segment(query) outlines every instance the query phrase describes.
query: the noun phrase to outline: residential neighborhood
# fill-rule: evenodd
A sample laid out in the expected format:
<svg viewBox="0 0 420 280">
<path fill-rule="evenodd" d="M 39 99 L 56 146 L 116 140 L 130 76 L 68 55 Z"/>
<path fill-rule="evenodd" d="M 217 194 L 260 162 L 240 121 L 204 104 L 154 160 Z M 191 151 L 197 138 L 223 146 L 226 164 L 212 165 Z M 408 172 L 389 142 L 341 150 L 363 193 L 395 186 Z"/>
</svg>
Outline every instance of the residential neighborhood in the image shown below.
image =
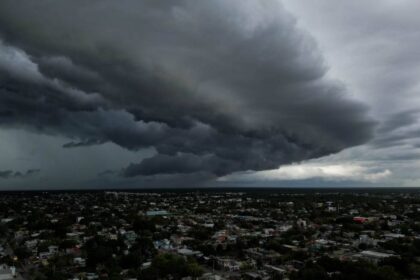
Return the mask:
<svg viewBox="0 0 420 280">
<path fill-rule="evenodd" d="M 51 192 L 5 193 L 0 196 L 1 222 L 0 230 L 1 244 L 0 279 L 94 279 L 317 279 L 356 279 L 358 274 L 360 279 L 420 279 L 420 193 L 416 191 L 325 191 L 316 192 L 294 191 L 268 191 L 230 191 L 90 192 Z"/>
</svg>

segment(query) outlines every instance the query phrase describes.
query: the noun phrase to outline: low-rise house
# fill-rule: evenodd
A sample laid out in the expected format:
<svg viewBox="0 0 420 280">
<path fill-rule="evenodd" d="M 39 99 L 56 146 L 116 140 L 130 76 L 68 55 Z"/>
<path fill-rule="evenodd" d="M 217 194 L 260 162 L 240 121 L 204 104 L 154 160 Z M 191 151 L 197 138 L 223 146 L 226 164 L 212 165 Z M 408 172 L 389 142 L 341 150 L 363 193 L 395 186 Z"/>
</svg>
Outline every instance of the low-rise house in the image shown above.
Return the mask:
<svg viewBox="0 0 420 280">
<path fill-rule="evenodd" d="M 39 258 L 42 260 L 46 260 L 52 256 L 53 255 L 49 252 L 40 252 L 39 254 Z"/>
<path fill-rule="evenodd" d="M 241 264 L 240 262 L 233 259 L 227 258 L 217 258 L 216 260 L 217 262 L 222 268 L 231 272 L 238 271 L 240 270 L 240 266 Z"/>
<path fill-rule="evenodd" d="M 56 254 L 58 253 L 59 249 L 59 247 L 54 245 L 50 245 L 49 247 L 48 245 L 48 251 L 51 255 Z"/>
<path fill-rule="evenodd" d="M 203 254 L 199 251 L 194 251 L 190 249 L 186 248 L 182 248 L 177 250 L 177 253 L 183 256 L 199 256 Z"/>
<path fill-rule="evenodd" d="M 392 257 L 396 257 L 397 255 L 386 253 L 367 250 L 366 250 L 361 252 L 360 251 L 360 256 L 365 259 L 374 263 L 377 263 L 387 258 Z"/>
<path fill-rule="evenodd" d="M 73 258 L 73 263 L 78 266 L 81 267 L 85 267 L 86 265 L 86 261 L 85 259 L 80 257 L 75 257 L 77 258 Z"/>
</svg>

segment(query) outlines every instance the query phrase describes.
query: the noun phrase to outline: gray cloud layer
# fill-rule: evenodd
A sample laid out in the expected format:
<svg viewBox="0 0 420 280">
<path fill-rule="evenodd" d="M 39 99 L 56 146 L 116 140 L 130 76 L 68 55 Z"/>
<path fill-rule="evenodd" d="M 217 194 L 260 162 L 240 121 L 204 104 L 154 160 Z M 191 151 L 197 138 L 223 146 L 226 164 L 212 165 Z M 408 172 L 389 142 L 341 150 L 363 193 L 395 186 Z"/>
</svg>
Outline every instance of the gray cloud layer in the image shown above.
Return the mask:
<svg viewBox="0 0 420 280">
<path fill-rule="evenodd" d="M 265 170 L 287 163 L 323 156 L 367 141 L 372 135 L 373 123 L 367 116 L 367 107 L 347 98 L 345 88 L 339 83 L 325 78 L 326 67 L 314 41 L 308 34 L 296 28 L 295 21 L 276 1 L 170 1 L 71 1 L 61 2 L 50 0 L 24 1 L 17 7 L 15 1 L 3 0 L 0 4 L 0 77 L 0 125 L 4 127 L 20 127 L 42 133 L 69 137 L 73 140 L 63 146 L 68 148 L 112 142 L 128 149 L 136 150 L 153 146 L 157 152 L 155 156 L 130 165 L 120 173 L 124 176 L 131 177 L 140 175 L 209 173 L 218 176 L 241 170 Z"/>
</svg>

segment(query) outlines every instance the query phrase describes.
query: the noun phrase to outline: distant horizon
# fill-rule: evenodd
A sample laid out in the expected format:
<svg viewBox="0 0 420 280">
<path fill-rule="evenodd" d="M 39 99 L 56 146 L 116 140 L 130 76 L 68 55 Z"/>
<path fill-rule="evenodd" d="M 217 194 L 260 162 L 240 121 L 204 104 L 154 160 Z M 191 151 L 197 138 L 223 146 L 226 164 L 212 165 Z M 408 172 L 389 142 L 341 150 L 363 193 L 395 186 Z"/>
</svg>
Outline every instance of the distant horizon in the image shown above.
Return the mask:
<svg viewBox="0 0 420 280">
<path fill-rule="evenodd" d="M 349 191 L 387 191 L 391 190 L 396 192 L 401 191 L 420 191 L 420 187 L 394 187 L 390 186 L 380 187 L 376 186 L 364 187 L 329 187 L 331 186 L 323 187 L 318 187 L 314 186 L 310 187 L 260 187 L 256 186 L 252 187 L 201 187 L 199 188 L 193 186 L 189 187 L 163 187 L 129 188 L 79 188 L 81 189 L 73 188 L 56 188 L 38 189 L 34 188 L 26 189 L 4 189 L 0 190 L 0 193 L 32 192 L 40 193 L 73 192 L 125 192 L 129 193 L 144 192 L 148 192 L 152 193 L 157 192 L 231 192 L 255 192 L 262 191 L 260 192 L 280 190 L 293 193 L 295 191 L 310 191 L 314 193 L 318 191 L 348 192 Z"/>
</svg>

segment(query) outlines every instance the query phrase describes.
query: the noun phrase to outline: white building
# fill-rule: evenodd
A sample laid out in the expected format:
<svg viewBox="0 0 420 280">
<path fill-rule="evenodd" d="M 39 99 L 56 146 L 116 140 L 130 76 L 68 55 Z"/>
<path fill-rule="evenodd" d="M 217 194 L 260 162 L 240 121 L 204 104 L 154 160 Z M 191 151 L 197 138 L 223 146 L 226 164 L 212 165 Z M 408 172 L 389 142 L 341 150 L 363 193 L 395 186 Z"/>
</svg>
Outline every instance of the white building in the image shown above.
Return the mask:
<svg viewBox="0 0 420 280">
<path fill-rule="evenodd" d="M 0 280 L 8 280 L 15 279 L 16 275 L 16 269 L 14 266 L 10 267 L 4 264 L 0 265 Z"/>
</svg>

